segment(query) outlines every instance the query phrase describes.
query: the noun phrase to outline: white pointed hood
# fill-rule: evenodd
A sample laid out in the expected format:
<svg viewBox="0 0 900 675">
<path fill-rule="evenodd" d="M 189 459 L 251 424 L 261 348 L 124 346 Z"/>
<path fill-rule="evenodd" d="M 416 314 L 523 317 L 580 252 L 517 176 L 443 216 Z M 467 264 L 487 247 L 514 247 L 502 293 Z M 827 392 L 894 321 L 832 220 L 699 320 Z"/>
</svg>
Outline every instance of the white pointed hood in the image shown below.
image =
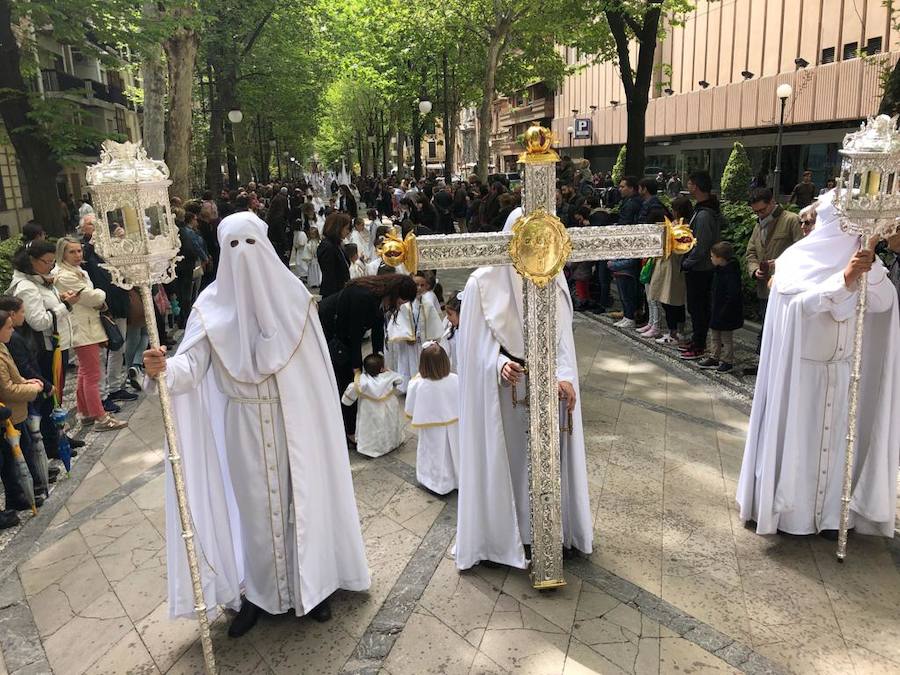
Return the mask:
<svg viewBox="0 0 900 675">
<path fill-rule="evenodd" d="M 216 281 L 200 295 L 193 309 L 199 312 L 207 335 L 219 360 L 234 379 L 249 383 L 259 383 L 285 366 L 300 344 L 310 307 L 311 295 L 301 281 L 281 262 L 267 236 L 267 225 L 251 212 L 241 212 L 225 217 L 218 226 L 218 236 L 221 252 Z"/>
</svg>

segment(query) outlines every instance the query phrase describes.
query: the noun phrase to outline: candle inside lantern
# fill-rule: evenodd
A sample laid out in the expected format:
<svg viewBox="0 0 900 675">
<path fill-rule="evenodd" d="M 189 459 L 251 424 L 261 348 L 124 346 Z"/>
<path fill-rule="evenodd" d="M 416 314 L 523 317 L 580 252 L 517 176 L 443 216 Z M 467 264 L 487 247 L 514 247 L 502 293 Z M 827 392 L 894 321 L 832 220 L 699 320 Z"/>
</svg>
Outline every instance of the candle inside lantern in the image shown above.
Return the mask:
<svg viewBox="0 0 900 675">
<path fill-rule="evenodd" d="M 881 172 L 872 170 L 867 172 L 867 184 L 864 192 L 868 195 L 876 195 L 879 191 L 881 179 Z"/>
<path fill-rule="evenodd" d="M 141 222 L 135 209 L 130 206 L 123 206 L 122 208 L 124 221 L 124 226 L 126 233 L 126 237 L 140 239 L 140 234 Z"/>
</svg>

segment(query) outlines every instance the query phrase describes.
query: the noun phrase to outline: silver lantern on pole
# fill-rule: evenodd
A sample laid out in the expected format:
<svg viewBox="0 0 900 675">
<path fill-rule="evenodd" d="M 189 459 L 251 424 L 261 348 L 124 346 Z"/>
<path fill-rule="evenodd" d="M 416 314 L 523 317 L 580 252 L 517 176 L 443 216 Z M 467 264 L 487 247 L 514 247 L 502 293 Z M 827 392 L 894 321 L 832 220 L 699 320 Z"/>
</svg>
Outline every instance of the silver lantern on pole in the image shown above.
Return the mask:
<svg viewBox="0 0 900 675">
<path fill-rule="evenodd" d="M 175 264 L 179 260 L 180 238 L 170 206 L 168 188 L 171 183 L 168 169 L 164 162 L 150 158 L 140 144 L 105 141 L 102 146 L 100 161 L 87 169 L 86 177 L 99 223 L 92 239 L 97 252 L 105 261 L 103 267 L 110 272 L 113 283 L 124 289 L 138 288 L 142 300 L 151 348 L 160 347 L 151 289 L 152 285 L 170 283 L 175 277 Z M 191 519 L 188 508 L 184 479 L 166 378 L 158 378 L 158 388 L 182 531 L 191 577 L 202 646 L 207 672 L 211 675 L 217 672 L 212 646 L 207 609 L 205 605 Z"/>
<path fill-rule="evenodd" d="M 843 157 L 841 172 L 835 189 L 834 202 L 844 232 L 860 236 L 860 247 L 868 247 L 876 237 L 886 238 L 897 231 L 900 215 L 900 135 L 897 129 L 897 118 L 881 115 L 862 124 L 860 130 L 846 135 L 840 152 Z M 849 388 L 848 425 L 845 462 L 844 466 L 837 557 L 842 563 L 846 555 L 847 539 L 855 457 L 857 444 L 858 405 L 865 317 L 868 301 L 868 278 L 865 274 L 860 277 L 856 316 L 856 327 Z"/>
</svg>

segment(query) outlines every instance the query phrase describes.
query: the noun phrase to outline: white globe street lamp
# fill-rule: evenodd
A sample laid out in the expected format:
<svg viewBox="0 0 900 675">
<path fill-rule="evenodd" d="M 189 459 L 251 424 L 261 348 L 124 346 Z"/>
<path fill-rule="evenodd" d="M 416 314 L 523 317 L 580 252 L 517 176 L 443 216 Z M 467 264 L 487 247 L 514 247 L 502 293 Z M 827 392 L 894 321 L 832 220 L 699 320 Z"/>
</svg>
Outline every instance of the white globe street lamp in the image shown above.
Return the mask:
<svg viewBox="0 0 900 675">
<path fill-rule="evenodd" d="M 569 147 L 573 147 L 573 137 L 575 130 L 573 126 L 568 126 L 567 131 L 569 138 Z"/>
<path fill-rule="evenodd" d="M 774 193 L 777 200 L 781 187 L 781 170 L 782 142 L 786 102 L 793 92 L 791 85 L 787 83 L 783 83 L 777 87 L 776 94 L 781 103 L 780 112 L 780 118 L 778 131 L 776 155 L 776 164 L 774 174 Z"/>
<path fill-rule="evenodd" d="M 227 117 L 230 123 L 234 124 L 238 124 L 242 122 L 243 118 L 243 112 L 239 109 L 234 109 L 227 112 Z"/>
<path fill-rule="evenodd" d="M 432 102 L 427 99 L 421 99 L 418 105 L 419 110 L 422 115 L 428 115 L 432 110 Z"/>
</svg>

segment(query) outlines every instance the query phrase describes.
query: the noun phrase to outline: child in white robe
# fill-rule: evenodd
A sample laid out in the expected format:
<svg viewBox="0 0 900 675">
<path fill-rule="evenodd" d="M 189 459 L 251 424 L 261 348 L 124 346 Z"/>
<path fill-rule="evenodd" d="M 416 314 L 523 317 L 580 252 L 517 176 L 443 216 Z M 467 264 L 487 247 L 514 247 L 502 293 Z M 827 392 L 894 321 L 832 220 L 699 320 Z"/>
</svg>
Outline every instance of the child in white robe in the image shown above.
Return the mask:
<svg viewBox="0 0 900 675">
<path fill-rule="evenodd" d="M 418 364 L 419 346 L 416 338 L 417 334 L 416 325 L 413 309 L 413 303 L 406 302 L 400 305 L 395 316 L 387 323 L 386 356 L 389 351 L 388 360 L 392 367 L 401 376 L 402 381 L 397 389 L 405 395 L 410 378 L 417 372 Z"/>
<path fill-rule="evenodd" d="M 366 263 L 374 257 L 374 240 L 371 238 L 369 229 L 364 218 L 357 217 L 354 224 L 354 228 L 351 232 L 348 238 L 348 243 L 352 243 L 356 245 L 358 250 L 359 256 L 362 263 Z"/>
<path fill-rule="evenodd" d="M 319 231 L 317 227 L 311 227 L 308 236 L 308 240 L 301 257 L 307 263 L 307 280 L 306 285 L 310 288 L 316 288 L 320 286 L 322 278 L 321 269 L 318 262 L 316 254 L 318 247 L 321 242 Z"/>
<path fill-rule="evenodd" d="M 418 297 L 412 304 L 412 308 L 416 330 L 416 339 L 421 353 L 423 343 L 441 340 L 446 329 L 441 312 L 441 305 L 434 291 L 435 279 L 430 275 L 423 273 L 419 273 L 414 276 L 417 287 Z"/>
<path fill-rule="evenodd" d="M 418 432 L 416 469 L 417 479 L 426 489 L 438 494 L 446 494 L 458 488 L 459 446 L 459 389 L 457 375 L 450 372 L 450 360 L 443 348 L 435 342 L 429 342 L 424 347 L 421 354 L 419 372 L 410 383 L 404 408 L 413 428 Z"/>
<path fill-rule="evenodd" d="M 451 372 L 458 373 L 458 347 L 457 334 L 461 309 L 461 304 L 462 292 L 453 292 L 444 305 L 445 315 L 444 326 L 445 330 L 440 343 L 448 355 L 451 365 Z"/>
<path fill-rule="evenodd" d="M 351 243 L 343 245 L 343 252 L 346 259 L 350 261 L 349 271 L 351 280 L 360 277 L 369 275 L 366 266 L 360 259 L 359 250 L 356 244 Z"/>
<path fill-rule="evenodd" d="M 404 439 L 404 428 L 396 388 L 403 380 L 398 374 L 385 369 L 384 356 L 377 354 L 371 354 L 363 360 L 363 370 L 347 388 L 342 397 L 342 404 L 349 406 L 358 400 L 357 415 L 356 450 L 361 454 L 374 458 L 388 453 L 400 446 Z"/>
</svg>

